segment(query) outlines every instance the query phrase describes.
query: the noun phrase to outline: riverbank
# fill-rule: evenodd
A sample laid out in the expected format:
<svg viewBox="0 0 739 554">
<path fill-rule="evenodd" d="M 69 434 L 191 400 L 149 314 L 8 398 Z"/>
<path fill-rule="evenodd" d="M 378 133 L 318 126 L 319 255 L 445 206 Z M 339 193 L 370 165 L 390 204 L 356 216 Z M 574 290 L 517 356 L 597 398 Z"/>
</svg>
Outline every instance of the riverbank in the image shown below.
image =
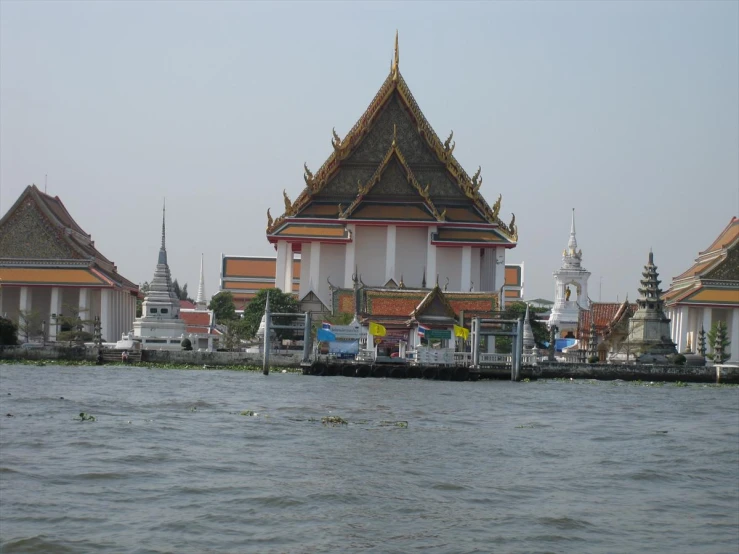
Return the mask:
<svg viewBox="0 0 739 554">
<path fill-rule="evenodd" d="M 220 370 L 254 372 L 262 372 L 261 366 L 251 365 L 227 365 L 211 366 L 199 364 L 185 363 L 141 362 L 132 363 L 114 362 L 107 362 L 101 365 L 96 364 L 96 362 L 88 360 L 63 360 L 59 359 L 41 360 L 35 359 L 31 360 L 27 359 L 0 359 L 0 366 L 5 365 L 17 365 L 37 367 L 54 366 L 74 367 L 85 366 L 106 367 L 133 368 L 131 367 L 154 369 L 193 370 Z M 274 372 L 281 373 L 301 373 L 301 369 L 281 367 L 282 368 L 274 368 Z"/>
</svg>

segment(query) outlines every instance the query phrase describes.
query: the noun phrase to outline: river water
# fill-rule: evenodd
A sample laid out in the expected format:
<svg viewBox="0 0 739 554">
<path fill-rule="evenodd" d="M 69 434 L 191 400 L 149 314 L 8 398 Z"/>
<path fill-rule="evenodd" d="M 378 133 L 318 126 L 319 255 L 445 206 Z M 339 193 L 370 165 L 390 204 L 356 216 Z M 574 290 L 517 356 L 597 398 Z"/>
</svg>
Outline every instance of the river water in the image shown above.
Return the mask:
<svg viewBox="0 0 739 554">
<path fill-rule="evenodd" d="M 507 382 L 503 381 L 453 382 L 304 376 L 293 374 L 102 367 L 2 366 L 0 375 L 0 552 L 230 553 L 249 552 L 439 552 L 736 553 L 739 549 L 739 387 L 578 381 Z M 341 416 L 348 425 L 323 425 L 322 417 Z M 74 420 L 82 412 L 96 416 L 95 422 Z"/>
</svg>

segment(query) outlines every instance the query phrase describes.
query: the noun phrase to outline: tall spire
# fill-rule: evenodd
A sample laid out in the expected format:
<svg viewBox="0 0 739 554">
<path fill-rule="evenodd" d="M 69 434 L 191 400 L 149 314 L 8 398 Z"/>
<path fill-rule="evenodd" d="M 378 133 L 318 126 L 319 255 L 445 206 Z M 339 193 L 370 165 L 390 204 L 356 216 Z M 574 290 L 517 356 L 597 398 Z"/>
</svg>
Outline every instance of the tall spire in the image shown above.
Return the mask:
<svg viewBox="0 0 739 554">
<path fill-rule="evenodd" d="M 394 80 L 397 79 L 399 67 L 399 57 L 398 34 L 398 30 L 396 29 L 395 43 L 394 48 L 394 56 L 392 66 L 392 75 Z"/>
<path fill-rule="evenodd" d="M 572 212 L 572 219 L 570 235 L 568 243 L 568 250 L 570 255 L 574 255 L 577 250 L 577 246 L 575 226 L 575 210 L 573 207 Z"/>
<path fill-rule="evenodd" d="M 197 295 L 196 300 L 196 305 L 199 307 L 204 307 L 205 303 L 205 295 L 204 272 L 203 259 L 203 255 L 201 252 L 201 258 L 200 277 Z"/>
<path fill-rule="evenodd" d="M 166 207 L 166 201 L 167 200 L 163 201 L 162 224 L 162 228 L 161 245 L 158 260 L 158 264 L 167 264 L 166 241 L 166 229 L 165 225 Z"/>
</svg>

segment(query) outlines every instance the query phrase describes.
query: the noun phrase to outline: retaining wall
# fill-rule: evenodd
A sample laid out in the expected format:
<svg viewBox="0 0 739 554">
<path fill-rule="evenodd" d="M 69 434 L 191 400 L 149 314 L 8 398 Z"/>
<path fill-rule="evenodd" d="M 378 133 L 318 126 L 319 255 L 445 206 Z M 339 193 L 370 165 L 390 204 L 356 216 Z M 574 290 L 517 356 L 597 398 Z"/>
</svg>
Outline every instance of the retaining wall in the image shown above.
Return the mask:
<svg viewBox="0 0 739 554">
<path fill-rule="evenodd" d="M 606 364 L 544 364 L 536 366 L 528 366 L 521 369 L 521 378 L 534 378 L 538 379 L 557 378 L 590 379 L 604 380 L 649 381 L 725 383 L 739 383 L 739 367 L 717 365 L 700 367 L 690 366 L 631 364 L 626 365 Z"/>
</svg>

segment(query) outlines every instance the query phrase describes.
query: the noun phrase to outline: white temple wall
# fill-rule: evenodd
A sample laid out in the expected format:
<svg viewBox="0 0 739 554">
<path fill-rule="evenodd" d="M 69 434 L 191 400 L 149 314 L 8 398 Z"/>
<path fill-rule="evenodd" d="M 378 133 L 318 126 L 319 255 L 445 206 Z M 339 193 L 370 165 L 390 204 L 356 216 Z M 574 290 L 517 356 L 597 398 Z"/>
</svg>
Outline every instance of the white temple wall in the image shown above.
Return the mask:
<svg viewBox="0 0 739 554">
<path fill-rule="evenodd" d="M 311 249 L 311 243 L 303 243 L 301 250 L 301 259 L 299 285 L 299 299 L 303 299 L 310 291 L 310 271 Z"/>
<path fill-rule="evenodd" d="M 426 268 L 427 238 L 428 233 L 426 227 L 398 227 L 396 231 L 396 242 L 395 279 L 399 284 L 401 276 L 407 288 L 421 288 L 424 270 Z M 426 276 L 427 286 L 432 286 L 436 277 Z"/>
<path fill-rule="evenodd" d="M 449 291 L 461 291 L 462 255 L 462 247 L 439 247 L 437 250 L 437 273 L 439 277 L 439 285 L 443 290 L 446 285 Z M 435 282 L 435 275 L 428 286 L 432 286 Z M 449 280 L 447 286 L 447 279 Z"/>
<path fill-rule="evenodd" d="M 328 280 L 335 286 L 342 286 L 344 281 L 344 268 L 345 245 L 341 244 L 333 244 L 323 243 L 321 246 L 321 259 L 319 281 L 317 284 L 318 288 L 314 291 L 326 307 L 330 307 L 331 297 Z"/>
<path fill-rule="evenodd" d="M 503 287 L 505 283 L 505 262 L 506 248 L 499 246 L 494 249 L 495 265 L 495 276 L 492 291 L 500 291 L 501 287 Z"/>
<path fill-rule="evenodd" d="M 2 304 L 0 306 L 0 314 L 17 323 L 20 309 L 20 287 L 3 286 L 0 290 L 0 296 Z"/>
<path fill-rule="evenodd" d="M 484 249 L 473 247 L 471 255 L 471 282 L 472 290 L 476 291 L 480 291 L 481 283 L 481 253 Z"/>
<path fill-rule="evenodd" d="M 385 227 L 377 226 L 357 226 L 355 233 L 355 249 L 356 263 L 360 274 L 364 283 L 369 286 L 383 286 L 385 283 L 385 275 L 386 267 L 385 263 L 387 240 L 387 231 Z"/>
</svg>

